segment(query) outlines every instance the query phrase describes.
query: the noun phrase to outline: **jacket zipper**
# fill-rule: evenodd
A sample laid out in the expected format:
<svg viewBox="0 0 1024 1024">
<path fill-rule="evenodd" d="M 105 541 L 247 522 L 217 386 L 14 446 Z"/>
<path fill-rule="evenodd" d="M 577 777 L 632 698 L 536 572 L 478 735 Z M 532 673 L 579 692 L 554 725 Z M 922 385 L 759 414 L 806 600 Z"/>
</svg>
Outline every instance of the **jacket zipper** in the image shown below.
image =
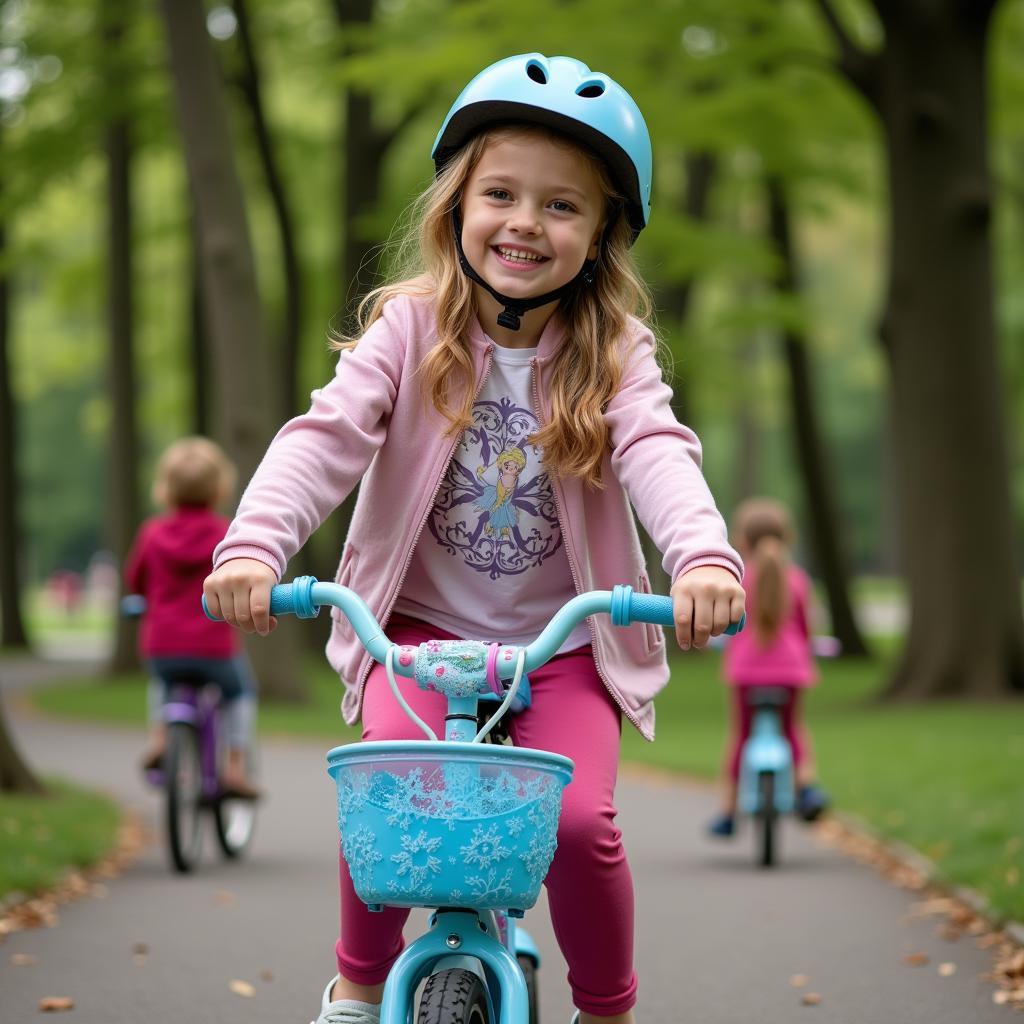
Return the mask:
<svg viewBox="0 0 1024 1024">
<path fill-rule="evenodd" d="M 607 690 L 625 717 L 643 734 L 639 719 L 626 705 L 622 697 L 608 679 L 603 666 L 595 629 L 589 615 L 586 621 L 591 637 L 591 645 L 598 674 Z M 560 486 L 554 475 L 548 474 L 555 500 L 556 515 L 562 535 L 574 588 L 578 597 L 583 591 L 577 568 L 573 546 L 569 542 L 569 534 L 565 527 Z M 535 410 L 539 425 L 543 422 L 542 412 L 540 404 L 537 359 L 530 360 L 532 375 L 531 379 Z"/>
<path fill-rule="evenodd" d="M 381 627 L 385 627 L 390 617 L 391 612 L 407 576 L 416 546 L 436 501 L 439 491 L 455 453 L 462 439 L 461 433 L 455 439 L 449 449 L 429 500 L 408 549 L 401 573 L 380 617 Z M 358 678 L 356 689 L 358 707 L 362 707 L 364 688 L 373 664 L 372 656 Z M 493 346 L 488 346 L 485 355 L 484 369 L 474 397 L 479 396 L 489 376 Z"/>
</svg>

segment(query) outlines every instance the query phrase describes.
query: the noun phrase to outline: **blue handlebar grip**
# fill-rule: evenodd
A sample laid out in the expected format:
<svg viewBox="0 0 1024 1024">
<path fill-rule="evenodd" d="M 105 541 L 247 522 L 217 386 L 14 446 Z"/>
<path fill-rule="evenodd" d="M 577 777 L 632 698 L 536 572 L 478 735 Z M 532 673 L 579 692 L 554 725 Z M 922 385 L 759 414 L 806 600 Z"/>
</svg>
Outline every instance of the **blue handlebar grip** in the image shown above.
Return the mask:
<svg viewBox="0 0 1024 1024">
<path fill-rule="evenodd" d="M 278 584 L 271 589 L 270 610 L 271 615 L 295 614 L 295 596 L 292 584 Z"/>
<path fill-rule="evenodd" d="M 673 602 L 671 597 L 659 595 L 637 593 L 633 592 L 630 597 L 629 615 L 630 621 L 641 621 L 666 626 L 674 626 Z M 746 617 L 744 613 L 739 623 L 730 624 L 725 631 L 725 635 L 736 635 L 745 627 Z"/>
</svg>

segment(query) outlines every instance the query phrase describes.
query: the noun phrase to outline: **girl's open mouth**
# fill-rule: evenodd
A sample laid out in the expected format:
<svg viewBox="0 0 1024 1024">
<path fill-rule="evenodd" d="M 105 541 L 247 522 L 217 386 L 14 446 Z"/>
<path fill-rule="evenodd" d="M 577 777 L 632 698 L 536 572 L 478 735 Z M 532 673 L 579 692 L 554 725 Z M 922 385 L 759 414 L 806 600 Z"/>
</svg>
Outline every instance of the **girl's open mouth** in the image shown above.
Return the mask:
<svg viewBox="0 0 1024 1024">
<path fill-rule="evenodd" d="M 548 262 L 549 258 L 529 250 L 508 246 L 492 246 L 491 248 L 497 259 L 503 266 L 516 270 L 529 270 L 534 269 Z"/>
</svg>

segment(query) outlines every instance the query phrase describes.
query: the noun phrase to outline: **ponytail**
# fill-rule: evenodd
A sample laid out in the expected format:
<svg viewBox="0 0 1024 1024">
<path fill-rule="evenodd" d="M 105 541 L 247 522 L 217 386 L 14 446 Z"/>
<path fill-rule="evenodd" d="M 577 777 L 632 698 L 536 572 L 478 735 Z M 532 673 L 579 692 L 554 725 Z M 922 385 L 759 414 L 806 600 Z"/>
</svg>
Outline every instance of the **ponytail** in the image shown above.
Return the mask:
<svg viewBox="0 0 1024 1024">
<path fill-rule="evenodd" d="M 760 647 L 767 647 L 775 640 L 789 610 L 789 589 L 787 585 L 788 553 L 784 543 L 778 538 L 766 535 L 758 543 L 754 551 L 755 580 L 754 607 L 754 626 L 755 636 Z"/>
<path fill-rule="evenodd" d="M 734 532 L 738 543 L 749 555 L 755 578 L 753 597 L 753 625 L 755 638 L 759 647 L 766 648 L 774 642 L 790 610 L 790 596 L 788 583 L 789 553 L 794 537 L 792 522 L 788 510 L 779 502 L 766 498 L 750 498 L 741 504 L 734 517 Z"/>
</svg>

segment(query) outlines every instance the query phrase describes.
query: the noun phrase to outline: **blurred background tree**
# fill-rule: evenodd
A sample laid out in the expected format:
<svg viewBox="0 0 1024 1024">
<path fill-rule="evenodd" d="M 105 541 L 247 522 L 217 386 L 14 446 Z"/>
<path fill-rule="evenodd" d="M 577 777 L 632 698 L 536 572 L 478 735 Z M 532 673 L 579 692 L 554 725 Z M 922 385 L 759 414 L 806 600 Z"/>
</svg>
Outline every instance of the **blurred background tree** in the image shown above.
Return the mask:
<svg viewBox="0 0 1024 1024">
<path fill-rule="evenodd" d="M 430 175 L 429 147 L 448 105 L 470 76 L 491 61 L 516 52 L 569 53 L 614 76 L 634 94 L 652 130 L 656 158 L 653 218 L 636 251 L 655 294 L 679 411 L 704 440 L 706 473 L 724 513 L 749 493 L 770 493 L 794 505 L 805 537 L 800 555 L 822 581 L 833 624 L 849 654 L 861 649 L 850 576 L 903 574 L 909 585 L 911 631 L 891 693 L 1005 692 L 1023 687 L 1020 585 L 1024 474 L 1013 427 L 1024 411 L 1024 301 L 1020 291 L 1024 148 L 1024 0 L 906 3 L 860 0 L 600 0 L 495 4 L 477 0 L 258 0 L 131 7 L 116 48 L 100 46 L 114 0 L 6 0 L 0 5 L 2 134 L 0 283 L 7 283 L 6 360 L 13 406 L 0 428 L 10 483 L 0 503 L 4 644 L 18 642 L 5 610 L 60 567 L 84 571 L 98 550 L 117 550 L 115 519 L 143 515 L 153 456 L 174 437 L 202 428 L 227 443 L 246 475 L 278 425 L 331 371 L 326 331 L 346 325 L 352 302 L 390 269 L 392 229 Z M 103 296 L 113 295 L 116 265 L 103 237 L 116 205 L 106 190 L 110 131 L 120 118 L 131 144 L 130 241 L 130 331 L 138 452 L 125 457 L 124 392 L 108 388 L 106 367 L 128 373 Z M 213 240 L 201 195 L 217 178 L 190 153 L 189 133 L 217 107 L 224 112 L 215 142 L 235 168 L 230 233 Z M 188 9 L 211 62 L 188 114 L 180 100 L 190 75 L 167 42 L 172 8 Z M 301 567 L 329 576 L 337 560 L 344 512 L 315 535 Z M 116 511 L 101 485 L 116 467 L 137 512 Z M 212 286 L 216 267 L 243 258 L 244 231 L 251 240 L 251 270 Z M 115 48 L 128 84 L 110 89 Z M 237 312 L 216 311 L 227 295 Z"/>
</svg>

